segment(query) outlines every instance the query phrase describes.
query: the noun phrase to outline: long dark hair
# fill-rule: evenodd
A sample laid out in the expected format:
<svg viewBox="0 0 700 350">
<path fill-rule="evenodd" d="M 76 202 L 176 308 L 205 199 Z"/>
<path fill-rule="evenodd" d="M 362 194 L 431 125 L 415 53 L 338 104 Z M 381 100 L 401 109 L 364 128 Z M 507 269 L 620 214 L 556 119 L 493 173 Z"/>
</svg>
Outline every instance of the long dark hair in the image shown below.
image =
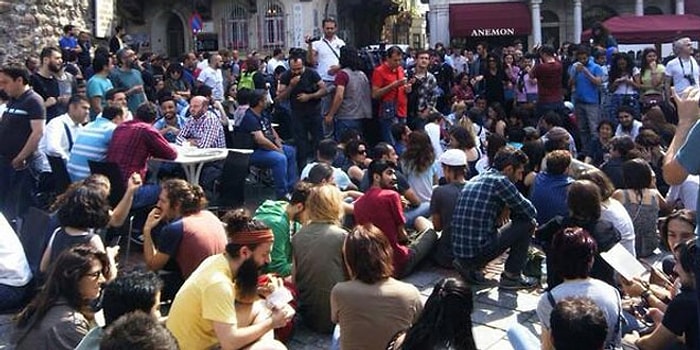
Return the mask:
<svg viewBox="0 0 700 350">
<path fill-rule="evenodd" d="M 631 57 L 625 53 L 617 53 L 613 55 L 611 66 L 610 64 L 609 82 L 612 82 L 619 78 L 626 73 L 629 77 L 633 77 L 634 63 Z M 625 60 L 627 64 L 625 71 L 622 71 L 618 65 L 618 60 Z"/>
<path fill-rule="evenodd" d="M 402 154 L 401 159 L 403 163 L 404 170 L 411 172 L 422 173 L 431 167 L 435 160 L 435 153 L 429 137 L 426 133 L 419 131 L 413 131 L 409 136 L 405 152 Z"/>
<path fill-rule="evenodd" d="M 647 61 L 646 62 L 646 57 L 649 53 L 653 53 L 657 54 L 657 64 L 658 66 L 659 62 L 658 54 L 655 48 L 651 47 L 650 47 L 643 49 L 642 53 L 640 63 L 641 61 L 640 68 L 640 76 L 643 76 L 646 70 L 651 68 L 650 66 L 649 68 Z"/>
<path fill-rule="evenodd" d="M 405 339 L 401 347 L 404 350 L 430 350 L 434 349 L 469 350 L 476 350 L 472 329 L 471 313 L 473 309 L 472 293 L 468 285 L 460 279 L 454 278 L 445 278 L 437 283 L 426 303 L 423 311 L 417 322 L 407 331 Z"/>
<path fill-rule="evenodd" d="M 41 290 L 24 310 L 18 316 L 18 327 L 22 328 L 27 325 L 31 318 L 39 320 L 44 317 L 47 312 L 59 299 L 63 299 L 75 310 L 79 311 L 86 307 L 90 301 L 82 298 L 79 287 L 81 278 L 89 273 L 94 259 L 102 263 L 102 275 L 109 276 L 110 264 L 107 255 L 91 246 L 85 245 L 77 245 L 62 252 L 51 267 L 48 273 L 46 282 Z"/>
</svg>

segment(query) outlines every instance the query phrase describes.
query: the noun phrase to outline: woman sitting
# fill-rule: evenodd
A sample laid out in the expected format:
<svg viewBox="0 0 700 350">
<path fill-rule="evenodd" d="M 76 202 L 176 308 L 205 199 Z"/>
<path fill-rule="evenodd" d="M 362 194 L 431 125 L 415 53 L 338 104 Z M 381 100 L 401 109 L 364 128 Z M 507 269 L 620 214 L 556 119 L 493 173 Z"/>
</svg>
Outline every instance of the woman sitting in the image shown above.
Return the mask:
<svg viewBox="0 0 700 350">
<path fill-rule="evenodd" d="M 99 297 L 106 276 L 110 275 L 110 263 L 106 254 L 88 245 L 80 245 L 68 249 L 61 253 L 49 271 L 45 286 L 26 308 L 18 316 L 17 329 L 12 338 L 17 350 L 49 350 L 74 349 L 90 329 L 94 314 L 89 304 Z"/>
<path fill-rule="evenodd" d="M 438 175 L 434 168 L 435 154 L 433 147 L 431 147 L 431 140 L 425 132 L 415 131 L 410 134 L 406 150 L 401 157 L 401 166 L 410 186 L 416 193 L 422 204 L 430 201 L 432 194 L 433 186 L 437 184 Z"/>
<path fill-rule="evenodd" d="M 356 140 L 352 140 L 345 146 L 345 153 L 348 162 L 342 168 L 348 175 L 355 185 L 359 185 L 361 182 L 367 167 L 371 160 L 367 155 L 368 149 L 366 144 L 364 141 Z"/>
</svg>

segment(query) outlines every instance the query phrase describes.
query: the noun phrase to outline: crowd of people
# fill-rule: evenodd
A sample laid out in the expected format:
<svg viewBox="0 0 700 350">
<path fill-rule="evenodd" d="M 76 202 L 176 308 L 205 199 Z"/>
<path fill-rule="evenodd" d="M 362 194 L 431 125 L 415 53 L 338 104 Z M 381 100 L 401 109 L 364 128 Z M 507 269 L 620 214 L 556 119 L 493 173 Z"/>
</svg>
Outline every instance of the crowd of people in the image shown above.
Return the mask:
<svg viewBox="0 0 700 350">
<path fill-rule="evenodd" d="M 67 25 L 58 46 L 47 47 L 22 65 L 7 64 L 0 72 L 0 211 L 0 305 L 3 312 L 19 312 L 13 341 L 19 349 L 210 349 L 284 349 L 297 322 L 332 338 L 333 349 L 476 349 L 471 327 L 472 287 L 497 284 L 503 291 L 545 287 L 536 311 L 543 329 L 539 338 L 516 324 L 508 333 L 515 349 L 618 349 L 625 343 L 642 349 L 699 348 L 697 280 L 700 276 L 695 236 L 700 161 L 693 147 L 699 145 L 700 71 L 689 37 L 674 41 L 674 56 L 663 60 L 653 47 L 639 54 L 618 52 L 614 37 L 597 25 L 590 45 L 537 46 L 528 52 L 519 41 L 500 48 L 480 43 L 474 52 L 447 48 L 439 43 L 427 51 L 386 47 L 379 65 L 368 64 L 366 52 L 351 47 L 336 35 L 336 20 L 323 20 L 323 38 L 308 38 L 306 47 L 275 51 L 263 59 L 254 51 L 241 58 L 238 51 L 186 53 L 178 60 L 136 51 L 123 43 L 124 28 L 118 27 L 108 47 L 93 47 L 87 34 Z M 211 210 L 209 203 L 227 195 L 220 185 L 233 175 L 222 160 L 205 164 L 198 183 L 190 183 L 174 160 L 187 148 L 250 149 L 249 164 L 257 182 L 271 182 L 275 194 L 252 209 Z M 662 268 L 650 267 L 651 278 L 625 279 L 600 253 L 615 251 L 619 245 L 629 259 L 664 256 Z M 427 262 L 458 272 L 459 278 L 441 279 L 424 305 L 416 286 L 400 281 Z M 142 251 L 142 271 L 119 271 L 120 238 L 125 230 Z M 19 241 L 29 207 L 41 207 L 51 218 L 37 241 Z M 486 266 L 508 251 L 499 281 L 483 274 Z M 40 245 L 43 253 L 37 262 L 25 256 L 26 244 Z M 95 163 L 115 168 L 117 177 L 95 172 Z M 158 313 L 162 304 L 169 305 L 166 321 Z M 546 258 L 542 270 L 535 259 L 538 251 Z"/>
</svg>

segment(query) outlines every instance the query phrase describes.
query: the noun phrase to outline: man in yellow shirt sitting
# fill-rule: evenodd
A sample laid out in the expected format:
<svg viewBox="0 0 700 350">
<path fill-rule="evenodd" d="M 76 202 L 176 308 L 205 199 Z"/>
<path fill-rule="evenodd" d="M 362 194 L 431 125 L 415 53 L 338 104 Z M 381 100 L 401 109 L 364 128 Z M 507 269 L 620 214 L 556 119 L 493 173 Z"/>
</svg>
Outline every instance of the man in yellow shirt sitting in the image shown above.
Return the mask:
<svg viewBox="0 0 700 350">
<path fill-rule="evenodd" d="M 208 349 L 217 345 L 225 350 L 246 348 L 251 349 L 287 349 L 284 345 L 274 339 L 273 330 L 285 326 L 292 318 L 295 312 L 289 306 L 281 307 L 269 307 L 262 301 L 256 300 L 258 295 L 266 296 L 282 284 L 282 280 L 273 278 L 271 283 L 263 287 L 258 286 L 259 269 L 269 263 L 274 237 L 272 231 L 262 223 L 252 219 L 247 211 L 240 209 L 228 213 L 224 218 L 229 241 L 225 253 L 212 256 L 203 261 L 182 286 L 174 300 L 167 323 L 167 327 L 177 339 L 181 349 Z"/>
</svg>

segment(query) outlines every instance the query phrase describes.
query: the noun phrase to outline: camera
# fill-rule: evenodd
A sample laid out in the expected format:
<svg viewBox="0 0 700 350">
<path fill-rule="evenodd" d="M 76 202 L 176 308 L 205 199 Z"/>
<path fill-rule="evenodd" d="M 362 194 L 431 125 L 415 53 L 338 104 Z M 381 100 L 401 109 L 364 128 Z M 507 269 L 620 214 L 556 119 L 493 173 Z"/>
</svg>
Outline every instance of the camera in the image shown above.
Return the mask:
<svg viewBox="0 0 700 350">
<path fill-rule="evenodd" d="M 683 78 L 687 79 L 690 85 L 696 85 L 696 82 L 694 77 L 690 74 L 687 74 L 683 76 L 685 77 Z"/>
<path fill-rule="evenodd" d="M 318 36 L 314 37 L 311 37 L 306 40 L 305 43 L 308 44 L 312 43 L 312 42 L 320 40 L 320 37 Z"/>
</svg>

